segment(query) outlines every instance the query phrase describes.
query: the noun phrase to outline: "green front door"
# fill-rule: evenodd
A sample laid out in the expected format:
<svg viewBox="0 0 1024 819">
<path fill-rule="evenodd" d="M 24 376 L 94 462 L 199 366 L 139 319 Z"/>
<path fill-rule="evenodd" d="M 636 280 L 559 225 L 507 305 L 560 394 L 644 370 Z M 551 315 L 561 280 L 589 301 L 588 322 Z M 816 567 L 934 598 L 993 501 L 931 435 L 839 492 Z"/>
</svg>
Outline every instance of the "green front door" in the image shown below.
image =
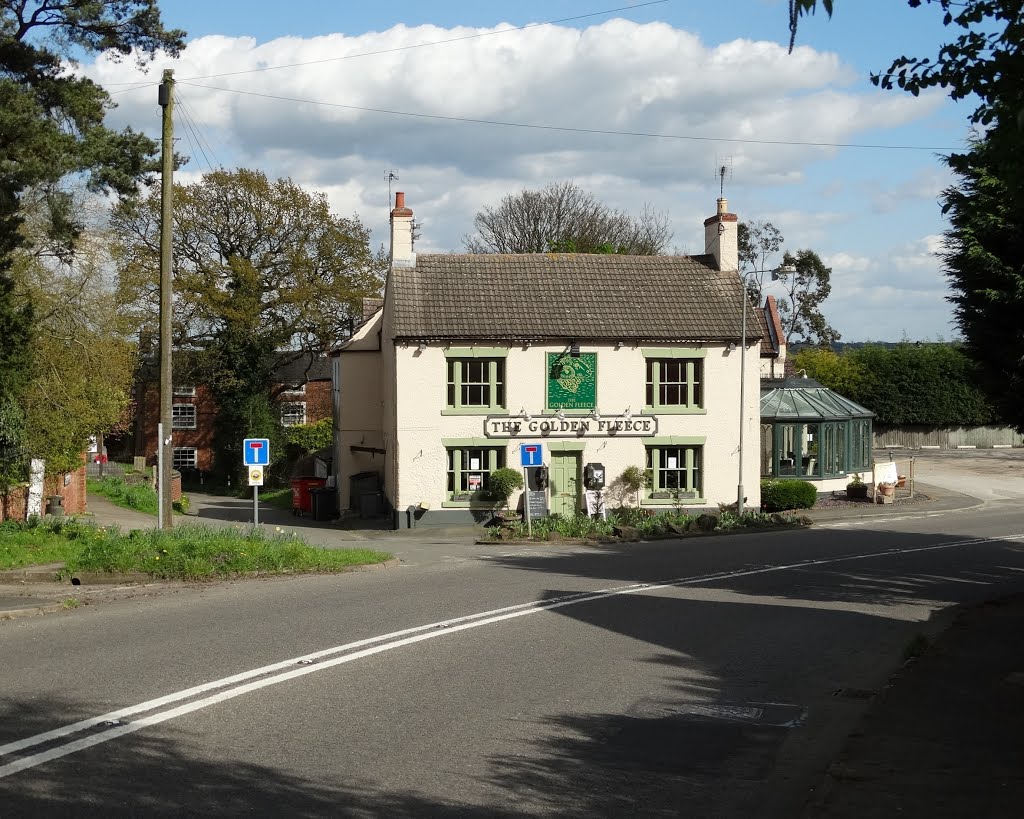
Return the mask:
<svg viewBox="0 0 1024 819">
<path fill-rule="evenodd" d="M 550 479 L 550 514 L 558 514 L 564 517 L 576 517 L 580 508 L 580 497 L 579 493 L 580 479 L 580 454 L 575 452 L 552 452 L 549 471 Z"/>
</svg>

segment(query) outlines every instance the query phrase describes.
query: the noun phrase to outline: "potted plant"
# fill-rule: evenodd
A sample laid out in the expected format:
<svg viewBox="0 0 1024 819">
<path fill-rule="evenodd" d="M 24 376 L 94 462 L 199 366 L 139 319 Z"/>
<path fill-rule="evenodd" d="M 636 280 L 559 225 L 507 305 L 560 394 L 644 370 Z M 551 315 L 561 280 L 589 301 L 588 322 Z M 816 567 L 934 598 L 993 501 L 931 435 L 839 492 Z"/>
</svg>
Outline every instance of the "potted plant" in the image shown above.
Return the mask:
<svg viewBox="0 0 1024 819">
<path fill-rule="evenodd" d="M 878 493 L 884 496 L 894 496 L 895 492 L 896 484 L 891 482 L 883 482 L 878 484 Z"/>
<path fill-rule="evenodd" d="M 860 473 L 854 473 L 846 487 L 847 498 L 867 499 L 868 485 L 862 479 Z"/>
</svg>

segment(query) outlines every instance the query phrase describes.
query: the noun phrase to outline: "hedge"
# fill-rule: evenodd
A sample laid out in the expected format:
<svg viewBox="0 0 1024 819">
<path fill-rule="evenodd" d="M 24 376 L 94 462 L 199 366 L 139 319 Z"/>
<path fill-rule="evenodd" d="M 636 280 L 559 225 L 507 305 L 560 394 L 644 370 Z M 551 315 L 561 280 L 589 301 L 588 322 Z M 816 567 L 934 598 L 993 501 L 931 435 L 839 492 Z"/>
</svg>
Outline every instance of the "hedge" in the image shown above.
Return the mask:
<svg viewBox="0 0 1024 819">
<path fill-rule="evenodd" d="M 761 496 L 762 508 L 767 512 L 775 512 L 796 509 L 813 507 L 817 497 L 817 490 L 815 485 L 807 481 L 793 480 L 776 480 L 768 479 L 761 482 Z"/>
</svg>

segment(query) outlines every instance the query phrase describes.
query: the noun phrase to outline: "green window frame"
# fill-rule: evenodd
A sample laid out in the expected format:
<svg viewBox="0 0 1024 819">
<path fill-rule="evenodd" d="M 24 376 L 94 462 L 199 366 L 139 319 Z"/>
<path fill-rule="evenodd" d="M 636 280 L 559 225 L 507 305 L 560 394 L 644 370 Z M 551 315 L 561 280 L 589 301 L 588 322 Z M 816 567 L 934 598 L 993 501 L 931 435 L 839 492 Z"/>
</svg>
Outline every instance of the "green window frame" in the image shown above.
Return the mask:
<svg viewBox="0 0 1024 819">
<path fill-rule="evenodd" d="M 776 449 L 778 456 L 778 476 L 785 478 L 814 478 L 822 476 L 818 449 L 819 445 L 820 423 L 797 423 L 776 424 Z"/>
<path fill-rule="evenodd" d="M 505 358 L 472 358 L 447 358 L 447 387 L 446 410 L 461 413 L 478 413 L 485 414 L 506 409 L 505 386 Z"/>
<path fill-rule="evenodd" d="M 664 500 L 676 501 L 683 500 L 697 501 L 703 496 L 703 445 L 662 445 L 646 445 L 646 467 L 650 485 L 646 499 L 653 501 Z"/>
<path fill-rule="evenodd" d="M 850 455 L 849 460 L 849 471 L 863 471 L 871 468 L 873 439 L 871 419 L 853 419 L 849 424 L 849 433 L 850 437 L 849 448 Z"/>
<path fill-rule="evenodd" d="M 505 466 L 506 458 L 506 446 L 451 446 L 446 448 L 447 472 L 446 500 L 463 503 L 484 502 L 489 500 L 489 483 L 491 472 Z"/>
<path fill-rule="evenodd" d="M 846 450 L 847 422 L 827 422 L 820 425 L 820 443 L 818 448 L 820 456 L 820 475 L 825 476 L 840 476 L 846 474 L 847 454 Z"/>
<path fill-rule="evenodd" d="M 870 469 L 872 460 L 872 423 L 870 419 L 852 419 L 839 421 L 777 423 L 761 425 L 761 474 L 767 477 L 816 479 L 842 477 L 854 472 L 860 472 Z"/>
<path fill-rule="evenodd" d="M 704 381 L 704 350 L 645 350 L 645 409 L 653 412 L 668 413 L 703 413 L 705 396 Z"/>
</svg>

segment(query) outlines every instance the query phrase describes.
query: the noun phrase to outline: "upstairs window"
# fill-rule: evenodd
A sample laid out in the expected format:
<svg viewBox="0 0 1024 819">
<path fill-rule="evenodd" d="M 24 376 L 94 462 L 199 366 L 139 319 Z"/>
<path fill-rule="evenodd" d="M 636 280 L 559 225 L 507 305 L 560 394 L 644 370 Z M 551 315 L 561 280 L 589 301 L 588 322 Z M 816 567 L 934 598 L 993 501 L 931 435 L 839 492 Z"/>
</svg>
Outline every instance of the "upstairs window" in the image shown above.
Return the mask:
<svg viewBox="0 0 1024 819">
<path fill-rule="evenodd" d="M 657 412 L 698 412 L 704 410 L 704 377 L 703 358 L 676 356 L 667 357 L 659 356 L 655 350 L 648 354 L 645 350 L 646 362 L 646 382 L 645 405 L 646 409 Z"/>
<path fill-rule="evenodd" d="M 196 405 L 189 403 L 172 404 L 172 429 L 195 429 L 197 425 L 197 420 Z"/>
<path fill-rule="evenodd" d="M 447 363 L 447 394 L 446 407 L 451 410 L 461 410 L 492 411 L 505 409 L 505 358 L 448 358 Z"/>
<path fill-rule="evenodd" d="M 283 426 L 292 426 L 301 425 L 306 423 L 306 406 L 305 402 L 287 402 L 281 404 L 281 422 Z"/>
</svg>

